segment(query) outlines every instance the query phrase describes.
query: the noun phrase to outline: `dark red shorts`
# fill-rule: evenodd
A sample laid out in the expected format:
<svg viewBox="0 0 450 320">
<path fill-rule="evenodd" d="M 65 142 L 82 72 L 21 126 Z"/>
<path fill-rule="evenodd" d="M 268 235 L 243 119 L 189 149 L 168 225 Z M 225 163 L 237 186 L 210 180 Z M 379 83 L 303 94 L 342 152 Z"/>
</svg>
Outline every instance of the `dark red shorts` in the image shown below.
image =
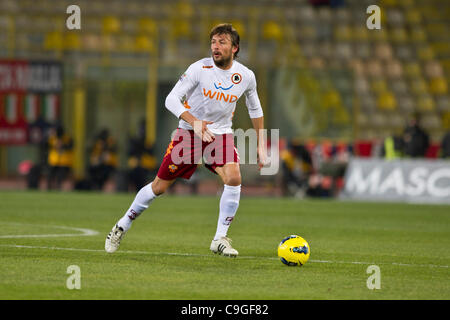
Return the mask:
<svg viewBox="0 0 450 320">
<path fill-rule="evenodd" d="M 187 130 L 178 128 L 174 137 L 170 143 L 167 149 L 157 175 L 160 179 L 167 180 L 172 180 L 179 177 L 186 179 L 190 178 L 197 168 L 198 164 L 204 163 L 206 167 L 214 173 L 216 168 L 231 162 L 239 163 L 239 156 L 234 144 L 234 138 L 233 134 L 215 135 L 215 140 L 211 142 L 204 142 L 195 134 L 193 130 Z"/>
</svg>

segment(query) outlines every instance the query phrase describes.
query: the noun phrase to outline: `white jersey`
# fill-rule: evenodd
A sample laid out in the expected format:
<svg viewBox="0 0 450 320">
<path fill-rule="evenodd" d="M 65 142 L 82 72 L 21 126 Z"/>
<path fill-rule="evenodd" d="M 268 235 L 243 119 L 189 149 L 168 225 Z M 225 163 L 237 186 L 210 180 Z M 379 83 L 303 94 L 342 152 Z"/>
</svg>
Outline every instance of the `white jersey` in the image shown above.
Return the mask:
<svg viewBox="0 0 450 320">
<path fill-rule="evenodd" d="M 202 59 L 190 65 L 186 72 L 183 74 L 166 99 L 165 105 L 178 119 L 183 112 L 188 111 L 193 115 L 200 120 L 210 121 L 214 122 L 207 127 L 214 134 L 232 133 L 232 122 L 237 100 L 244 94 L 246 98 L 246 104 L 251 118 L 258 118 L 264 116 L 256 89 L 256 81 L 254 73 L 249 69 L 237 61 L 233 61 L 231 68 L 227 70 L 223 70 L 215 65 L 212 57 Z M 180 118 L 179 127 L 190 130 L 193 128 L 185 121 Z"/>
</svg>

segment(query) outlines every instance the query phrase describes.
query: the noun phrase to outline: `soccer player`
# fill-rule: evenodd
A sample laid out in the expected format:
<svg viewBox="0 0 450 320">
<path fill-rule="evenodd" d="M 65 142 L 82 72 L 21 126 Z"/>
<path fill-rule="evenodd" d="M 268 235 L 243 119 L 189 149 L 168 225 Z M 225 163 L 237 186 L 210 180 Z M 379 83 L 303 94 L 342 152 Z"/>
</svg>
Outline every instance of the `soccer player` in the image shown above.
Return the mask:
<svg viewBox="0 0 450 320">
<path fill-rule="evenodd" d="M 263 136 L 264 122 L 263 113 L 257 92 L 255 75 L 251 70 L 235 60 L 238 56 L 240 36 L 231 24 L 220 24 L 213 28 L 210 33 L 211 57 L 205 58 L 193 63 L 181 77 L 167 97 L 165 103 L 167 109 L 180 119 L 176 134 L 170 143 L 156 177 L 152 182 L 140 189 L 130 207 L 108 235 L 105 242 L 105 250 L 111 254 L 117 250 L 124 235 L 138 216 L 179 177 L 189 179 L 196 169 L 199 162 L 204 155 L 206 167 L 221 177 L 224 187 L 219 206 L 219 215 L 216 233 L 209 247 L 212 252 L 232 257 L 238 256 L 238 251 L 231 246 L 231 240 L 227 236 L 227 232 L 239 206 L 241 187 L 241 178 L 238 153 L 234 145 L 234 139 L 231 127 L 237 100 L 244 94 L 248 111 L 258 138 L 257 152 L 259 170 L 266 164 L 266 152 Z"/>
</svg>

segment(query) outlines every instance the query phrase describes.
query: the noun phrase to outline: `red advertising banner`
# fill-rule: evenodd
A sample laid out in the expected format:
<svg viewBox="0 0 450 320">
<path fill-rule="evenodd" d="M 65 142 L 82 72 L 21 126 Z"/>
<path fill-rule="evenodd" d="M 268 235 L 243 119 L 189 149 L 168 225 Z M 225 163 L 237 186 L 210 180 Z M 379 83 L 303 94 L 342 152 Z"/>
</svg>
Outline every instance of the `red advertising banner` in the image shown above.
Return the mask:
<svg viewBox="0 0 450 320">
<path fill-rule="evenodd" d="M 34 134 L 30 134 L 30 128 L 36 128 L 35 123 L 53 125 L 59 120 L 60 110 L 60 94 L 62 87 L 62 66 L 59 62 L 15 60 L 0 60 L 0 145 L 19 145 L 29 143 L 33 143 L 33 138 Z"/>
</svg>

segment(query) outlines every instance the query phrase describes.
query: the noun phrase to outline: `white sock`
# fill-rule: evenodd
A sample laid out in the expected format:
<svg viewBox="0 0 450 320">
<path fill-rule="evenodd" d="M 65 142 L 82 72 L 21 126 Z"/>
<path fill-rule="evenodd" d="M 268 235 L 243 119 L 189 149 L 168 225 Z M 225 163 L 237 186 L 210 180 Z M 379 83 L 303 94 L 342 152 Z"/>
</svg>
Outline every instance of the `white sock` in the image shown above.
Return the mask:
<svg viewBox="0 0 450 320">
<path fill-rule="evenodd" d="M 239 205 L 240 197 L 241 186 L 234 186 L 224 185 L 224 190 L 221 197 L 220 202 L 220 209 L 219 216 L 216 233 L 214 239 L 217 240 L 221 238 L 226 236 L 231 223 L 235 215 Z"/>
<path fill-rule="evenodd" d="M 151 188 L 152 182 L 139 190 L 133 202 L 130 207 L 122 218 L 118 221 L 117 225 L 126 231 L 130 228 L 133 221 L 146 209 L 147 209 L 150 204 L 157 196 L 153 193 L 152 186 Z"/>
</svg>

